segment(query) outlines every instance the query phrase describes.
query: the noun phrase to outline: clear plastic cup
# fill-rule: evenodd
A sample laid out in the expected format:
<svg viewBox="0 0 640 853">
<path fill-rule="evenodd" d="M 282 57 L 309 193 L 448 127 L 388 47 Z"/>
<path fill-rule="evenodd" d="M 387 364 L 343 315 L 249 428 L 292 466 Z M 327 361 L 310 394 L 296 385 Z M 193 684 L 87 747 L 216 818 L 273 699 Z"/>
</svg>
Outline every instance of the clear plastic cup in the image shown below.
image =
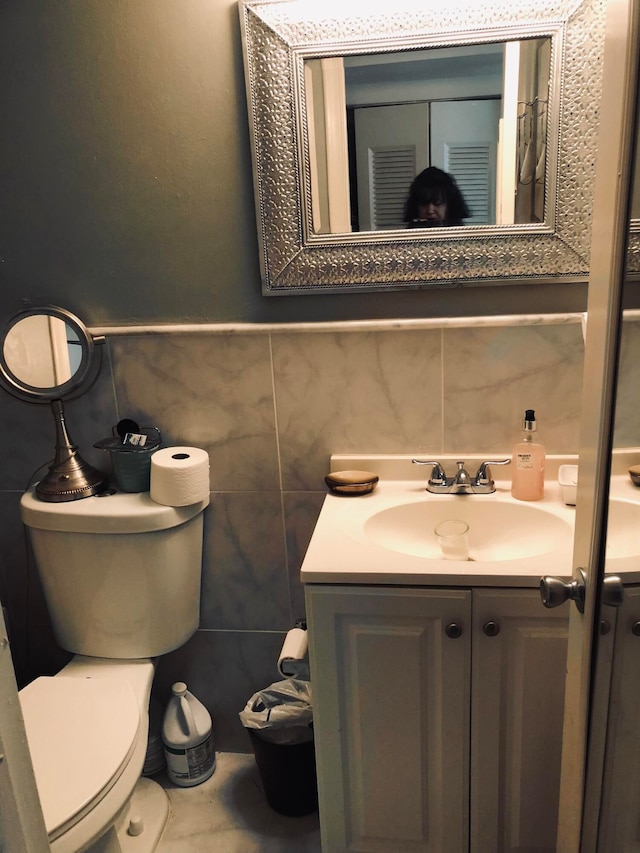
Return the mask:
<svg viewBox="0 0 640 853">
<path fill-rule="evenodd" d="M 443 556 L 445 560 L 467 561 L 469 558 L 469 545 L 468 540 L 469 526 L 464 520 L 452 519 L 440 522 L 433 530 L 437 539 Z"/>
</svg>

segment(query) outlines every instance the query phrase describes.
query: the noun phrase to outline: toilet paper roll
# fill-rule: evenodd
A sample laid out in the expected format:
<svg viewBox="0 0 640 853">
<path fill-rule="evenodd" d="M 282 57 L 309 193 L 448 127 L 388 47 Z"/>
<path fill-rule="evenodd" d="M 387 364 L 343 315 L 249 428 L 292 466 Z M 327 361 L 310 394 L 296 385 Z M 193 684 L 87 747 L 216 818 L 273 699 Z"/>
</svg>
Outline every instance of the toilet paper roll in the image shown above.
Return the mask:
<svg viewBox="0 0 640 853">
<path fill-rule="evenodd" d="M 209 495 L 209 457 L 207 452 L 199 448 L 178 446 L 159 449 L 151 457 L 150 486 L 150 498 L 156 502 L 168 506 L 187 506 L 205 500 Z"/>
<path fill-rule="evenodd" d="M 293 628 L 286 635 L 278 661 L 278 669 L 282 676 L 305 679 L 309 679 L 309 665 L 306 659 L 308 647 L 308 636 L 306 630 L 299 628 Z"/>
</svg>

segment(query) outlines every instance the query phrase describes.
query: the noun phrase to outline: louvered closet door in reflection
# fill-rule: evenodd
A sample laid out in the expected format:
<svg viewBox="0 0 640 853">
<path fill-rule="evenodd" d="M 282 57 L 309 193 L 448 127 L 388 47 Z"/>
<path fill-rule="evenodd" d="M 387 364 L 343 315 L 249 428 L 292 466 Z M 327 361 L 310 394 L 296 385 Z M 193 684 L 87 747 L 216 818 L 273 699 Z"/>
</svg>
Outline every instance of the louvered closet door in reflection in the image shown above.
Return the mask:
<svg viewBox="0 0 640 853">
<path fill-rule="evenodd" d="M 369 164 L 372 193 L 372 230 L 396 229 L 404 227 L 404 209 L 409 187 L 416 173 L 415 162 L 416 158 L 415 145 L 401 148 L 386 148 L 370 150 Z"/>
<path fill-rule="evenodd" d="M 446 171 L 454 176 L 471 212 L 471 217 L 465 220 L 467 225 L 496 224 L 496 202 L 497 146 L 501 101 L 497 99 L 482 100 L 444 101 L 431 103 L 431 150 L 432 164 Z"/>
<path fill-rule="evenodd" d="M 446 170 L 454 176 L 471 213 L 471 217 L 465 220 L 465 224 L 495 224 L 495 151 L 488 143 L 446 145 Z"/>
<path fill-rule="evenodd" d="M 403 219 L 404 207 L 413 177 L 429 165 L 429 105 L 425 103 L 358 108 L 354 111 L 359 231 L 366 231 L 405 228 Z"/>
</svg>

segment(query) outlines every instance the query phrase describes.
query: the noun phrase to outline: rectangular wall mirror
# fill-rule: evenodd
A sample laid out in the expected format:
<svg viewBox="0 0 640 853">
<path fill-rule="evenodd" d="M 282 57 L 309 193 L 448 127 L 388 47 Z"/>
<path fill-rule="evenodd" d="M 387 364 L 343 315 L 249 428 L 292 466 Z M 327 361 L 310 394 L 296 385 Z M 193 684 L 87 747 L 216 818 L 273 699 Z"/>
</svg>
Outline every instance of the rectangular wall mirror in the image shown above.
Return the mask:
<svg viewBox="0 0 640 853">
<path fill-rule="evenodd" d="M 533 4 L 526 0 L 458 0 L 450 4 L 401 0 L 384 13 L 359 0 L 346 0 L 341 4 L 318 4 L 311 0 L 240 0 L 263 284 L 265 294 L 375 290 L 447 284 L 585 278 L 588 270 L 590 222 L 604 34 L 604 7 L 598 0 L 554 0 Z M 427 211 L 426 201 L 444 203 L 441 189 L 413 198 L 410 185 L 426 169 L 452 176 L 463 198 L 462 215 Z"/>
<path fill-rule="evenodd" d="M 555 183 L 546 179 L 547 124 L 550 116 L 557 127 L 557 101 L 549 104 L 552 39 L 548 37 L 437 48 L 382 52 L 305 60 L 304 73 L 307 125 L 303 130 L 309 141 L 311 231 L 315 234 L 379 231 L 444 225 L 438 218 L 421 219 L 406 209 L 413 180 L 428 167 L 440 168 L 453 176 L 469 210 L 461 225 L 502 225 L 542 223 L 555 212 Z M 545 205 L 545 189 L 551 194 Z"/>
</svg>

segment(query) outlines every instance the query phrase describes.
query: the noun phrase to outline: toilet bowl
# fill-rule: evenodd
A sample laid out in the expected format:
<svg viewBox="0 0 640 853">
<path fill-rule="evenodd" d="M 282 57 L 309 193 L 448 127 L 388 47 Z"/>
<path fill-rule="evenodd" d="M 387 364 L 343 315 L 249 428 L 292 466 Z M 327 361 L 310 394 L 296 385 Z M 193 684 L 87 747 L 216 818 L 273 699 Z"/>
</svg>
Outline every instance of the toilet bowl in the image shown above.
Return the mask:
<svg viewBox="0 0 640 853">
<path fill-rule="evenodd" d="M 162 787 L 151 780 L 140 778 L 147 747 L 149 698 L 155 667 L 152 660 L 120 661 L 77 656 L 56 676 L 38 678 L 20 691 L 20 699 L 35 776 L 52 853 L 75 853 L 94 850 L 98 853 L 120 853 L 129 849 L 142 853 L 151 853 L 157 846 L 169 814 L 168 799 Z"/>
<path fill-rule="evenodd" d="M 160 785 L 141 776 L 147 749 L 149 702 L 157 657 L 181 646 L 196 630 L 199 618 L 203 526 L 202 515 L 208 500 L 186 507 L 166 507 L 152 502 L 148 493 L 113 493 L 66 503 L 44 503 L 31 490 L 21 497 L 21 517 L 27 528 L 56 638 L 75 657 L 56 676 L 36 678 L 19 693 L 37 786 L 52 853 L 152 853 L 156 848 L 168 816 L 168 797 Z"/>
</svg>

